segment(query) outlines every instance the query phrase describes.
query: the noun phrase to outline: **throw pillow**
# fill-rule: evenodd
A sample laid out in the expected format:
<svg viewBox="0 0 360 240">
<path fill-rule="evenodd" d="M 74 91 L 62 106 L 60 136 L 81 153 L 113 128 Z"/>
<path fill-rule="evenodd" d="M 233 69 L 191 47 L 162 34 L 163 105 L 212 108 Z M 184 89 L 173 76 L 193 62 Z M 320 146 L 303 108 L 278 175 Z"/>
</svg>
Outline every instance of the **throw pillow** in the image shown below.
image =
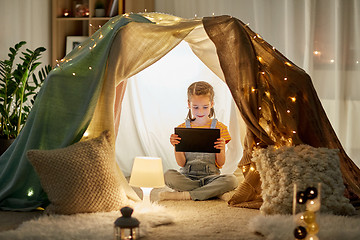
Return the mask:
<svg viewBox="0 0 360 240">
<path fill-rule="evenodd" d="M 123 206 L 127 204 L 127 197 L 121 185 L 121 177 L 117 170 L 116 163 L 114 157 L 114 150 L 111 141 L 111 136 L 109 131 L 105 131 L 99 137 L 85 141 L 76 143 L 65 148 L 50 150 L 28 150 L 27 155 L 30 162 L 39 176 L 41 184 L 51 203 L 46 209 L 48 213 L 65 214 L 69 214 L 119 210 Z"/>
<path fill-rule="evenodd" d="M 338 149 L 316 148 L 307 145 L 300 145 L 296 146 L 285 146 L 278 148 L 270 146 L 266 149 L 258 149 L 254 150 L 252 159 L 255 163 L 261 179 L 262 197 L 264 201 L 260 209 L 265 214 L 292 214 L 293 190 L 294 183 L 296 183 L 298 191 L 305 191 L 306 187 L 313 186 L 317 187 L 317 183 L 321 182 L 321 207 L 320 211 L 335 214 L 353 214 L 355 209 L 344 196 L 344 192 L 345 188 L 343 183 L 339 160 Z"/>
</svg>

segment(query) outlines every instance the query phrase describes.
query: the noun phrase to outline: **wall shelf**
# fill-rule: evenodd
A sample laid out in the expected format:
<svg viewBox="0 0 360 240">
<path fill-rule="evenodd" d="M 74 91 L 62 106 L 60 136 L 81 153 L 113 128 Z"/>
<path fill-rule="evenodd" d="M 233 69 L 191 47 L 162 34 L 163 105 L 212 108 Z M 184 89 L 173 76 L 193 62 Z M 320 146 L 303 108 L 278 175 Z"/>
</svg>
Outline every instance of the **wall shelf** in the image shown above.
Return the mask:
<svg viewBox="0 0 360 240">
<path fill-rule="evenodd" d="M 51 59 L 51 63 L 54 67 L 56 60 L 61 60 L 66 54 L 66 40 L 67 36 L 90 36 L 97 30 L 90 25 L 96 26 L 103 25 L 112 18 L 110 17 L 95 17 L 95 6 L 98 2 L 102 2 L 105 7 L 105 12 L 108 13 L 108 9 L 111 7 L 110 5 L 113 0 L 52 0 L 52 38 Z M 148 11 L 154 11 L 154 0 L 119 0 L 119 13 L 121 14 L 127 12 L 143 12 L 145 8 Z M 76 4 L 83 4 L 88 6 L 88 16 L 84 17 L 73 17 L 74 9 Z M 64 18 L 64 12 L 66 8 L 69 12 L 70 16 Z"/>
</svg>

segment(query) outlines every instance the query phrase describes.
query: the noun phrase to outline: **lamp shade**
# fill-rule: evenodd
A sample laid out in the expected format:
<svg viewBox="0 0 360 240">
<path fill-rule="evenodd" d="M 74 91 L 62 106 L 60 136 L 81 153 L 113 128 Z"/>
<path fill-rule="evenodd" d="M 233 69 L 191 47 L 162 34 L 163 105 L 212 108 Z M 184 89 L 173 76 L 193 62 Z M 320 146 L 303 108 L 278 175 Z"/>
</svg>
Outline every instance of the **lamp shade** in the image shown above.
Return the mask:
<svg viewBox="0 0 360 240">
<path fill-rule="evenodd" d="M 135 187 L 154 188 L 165 187 L 163 170 L 161 158 L 153 157 L 136 157 L 133 164 L 132 171 L 129 184 Z"/>
</svg>

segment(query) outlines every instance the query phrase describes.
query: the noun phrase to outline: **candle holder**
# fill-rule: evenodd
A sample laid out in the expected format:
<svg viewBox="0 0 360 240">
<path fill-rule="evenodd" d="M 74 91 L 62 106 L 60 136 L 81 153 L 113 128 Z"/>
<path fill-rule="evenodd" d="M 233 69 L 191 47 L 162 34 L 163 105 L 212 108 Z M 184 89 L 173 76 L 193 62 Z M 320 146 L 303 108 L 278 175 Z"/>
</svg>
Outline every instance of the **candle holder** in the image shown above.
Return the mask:
<svg viewBox="0 0 360 240">
<path fill-rule="evenodd" d="M 63 17 L 70 17 L 70 10 L 68 9 L 63 9 Z"/>
<path fill-rule="evenodd" d="M 293 231 L 295 239 L 317 240 L 319 239 L 316 234 L 319 232 L 319 227 L 316 221 L 316 212 L 320 211 L 321 203 L 321 183 L 317 183 L 317 187 L 311 186 L 308 187 L 304 190 L 299 190 L 297 185 L 295 182 L 294 186 L 293 201 L 293 217 L 297 227 Z M 297 212 L 299 207 L 299 213 Z"/>
</svg>

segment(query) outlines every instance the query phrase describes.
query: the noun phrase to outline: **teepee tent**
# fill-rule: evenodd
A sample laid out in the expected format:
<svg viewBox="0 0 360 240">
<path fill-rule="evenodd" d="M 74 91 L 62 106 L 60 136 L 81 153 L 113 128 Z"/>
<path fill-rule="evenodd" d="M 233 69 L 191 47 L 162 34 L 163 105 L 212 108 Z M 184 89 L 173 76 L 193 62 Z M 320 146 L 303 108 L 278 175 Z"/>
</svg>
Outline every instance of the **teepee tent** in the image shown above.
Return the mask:
<svg viewBox="0 0 360 240">
<path fill-rule="evenodd" d="M 26 152 L 31 149 L 52 149 L 63 148 L 81 140 L 97 137 L 105 130 L 110 130 L 113 142 L 119 127 L 121 112 L 121 105 L 127 84 L 127 79 L 156 62 L 184 40 L 188 43 L 195 55 L 222 80 L 227 84 L 242 118 L 241 122 L 245 127 L 243 156 L 238 167 L 246 166 L 251 163 L 252 150 L 256 146 L 308 144 L 315 147 L 340 148 L 340 158 L 341 170 L 348 195 L 360 196 L 360 182 L 358 178 L 360 171 L 345 153 L 328 120 L 314 89 L 310 78 L 304 71 L 293 64 L 259 36 L 253 32 L 238 19 L 226 16 L 189 20 L 158 13 L 144 13 L 118 16 L 112 19 L 74 51 L 67 55 L 49 75 L 39 94 L 24 128 L 14 143 L 0 158 L 0 209 L 9 210 L 30 210 L 47 204 L 47 197 L 32 166 L 27 159 Z M 129 198 L 137 198 L 122 174 L 123 186 Z M 252 176 L 254 185 L 259 185 L 259 176 Z"/>
</svg>

